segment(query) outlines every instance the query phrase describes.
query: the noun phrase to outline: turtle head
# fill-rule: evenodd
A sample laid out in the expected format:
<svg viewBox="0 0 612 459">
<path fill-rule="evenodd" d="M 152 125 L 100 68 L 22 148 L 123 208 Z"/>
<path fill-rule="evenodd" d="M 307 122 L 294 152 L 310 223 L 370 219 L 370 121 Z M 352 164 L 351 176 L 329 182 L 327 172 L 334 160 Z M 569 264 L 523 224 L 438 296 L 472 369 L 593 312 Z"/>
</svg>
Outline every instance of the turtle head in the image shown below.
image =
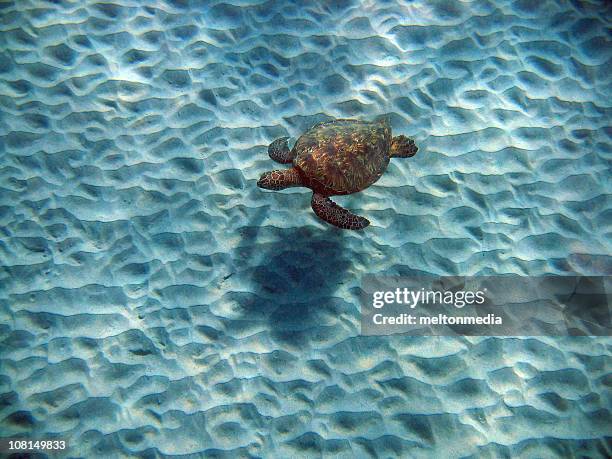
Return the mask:
<svg viewBox="0 0 612 459">
<path fill-rule="evenodd" d="M 257 186 L 264 189 L 273 190 L 279 190 L 285 188 L 282 185 L 281 176 L 278 171 L 271 171 L 263 173 L 257 183 Z"/>
<path fill-rule="evenodd" d="M 400 136 L 393 137 L 391 142 L 390 155 L 392 157 L 398 157 L 405 158 L 414 156 L 418 152 L 418 147 L 415 145 L 414 140 L 407 137 L 403 135 L 398 135 Z"/>
<path fill-rule="evenodd" d="M 292 168 L 290 169 L 269 171 L 262 174 L 257 183 L 257 186 L 264 189 L 273 190 L 281 190 L 285 188 L 297 186 L 302 186 L 302 180 L 296 168 Z"/>
</svg>

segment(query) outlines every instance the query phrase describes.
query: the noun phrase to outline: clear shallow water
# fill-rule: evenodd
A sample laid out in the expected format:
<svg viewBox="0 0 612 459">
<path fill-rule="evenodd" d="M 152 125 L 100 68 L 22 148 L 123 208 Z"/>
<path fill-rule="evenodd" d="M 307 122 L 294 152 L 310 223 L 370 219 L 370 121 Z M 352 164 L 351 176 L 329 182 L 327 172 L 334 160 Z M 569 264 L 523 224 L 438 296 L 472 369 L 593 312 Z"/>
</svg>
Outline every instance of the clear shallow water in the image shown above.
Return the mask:
<svg viewBox="0 0 612 459">
<path fill-rule="evenodd" d="M 142 2 L 119 0 L 112 3 L 20 1 L 0 4 L 0 251 L 1 435 L 61 436 L 71 441 L 71 456 L 190 455 L 297 457 L 604 457 L 610 454 L 610 341 L 606 339 L 359 337 L 358 292 L 363 274 L 610 274 L 610 143 L 611 86 L 610 7 L 604 2 L 308 2 Z M 412 160 L 394 160 L 381 181 L 361 194 L 336 199 L 373 222 L 364 233 L 343 232 L 319 222 L 309 208 L 310 193 L 299 189 L 273 193 L 255 188 L 259 174 L 276 166 L 266 155 L 266 145 L 279 136 L 295 137 L 316 122 L 333 117 L 369 118 L 389 112 L 395 133 L 414 137 L 421 150 Z"/>
</svg>

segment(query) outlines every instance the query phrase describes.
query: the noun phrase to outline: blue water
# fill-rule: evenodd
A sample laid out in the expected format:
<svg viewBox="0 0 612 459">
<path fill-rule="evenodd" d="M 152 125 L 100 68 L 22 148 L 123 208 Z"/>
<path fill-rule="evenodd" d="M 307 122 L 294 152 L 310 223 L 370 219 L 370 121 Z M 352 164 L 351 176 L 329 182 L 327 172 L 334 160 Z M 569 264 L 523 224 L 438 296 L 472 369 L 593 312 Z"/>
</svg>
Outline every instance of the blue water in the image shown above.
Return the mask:
<svg viewBox="0 0 612 459">
<path fill-rule="evenodd" d="M 363 275 L 611 274 L 612 10 L 609 1 L 275 1 L 115 0 L 107 2 L 13 0 L 0 3 L 0 335 L 0 437 L 66 438 L 70 457 L 296 457 L 531 458 L 611 456 L 610 342 L 609 338 L 361 337 L 359 326 L 359 291 Z M 364 192 L 335 200 L 373 223 L 363 232 L 341 231 L 318 220 L 310 209 L 309 190 L 263 191 L 254 185 L 262 172 L 279 167 L 266 156 L 267 145 L 279 136 L 295 138 L 316 122 L 333 118 L 371 119 L 389 113 L 394 133 L 414 137 L 420 151 L 411 159 L 394 159 L 382 179 Z"/>
</svg>

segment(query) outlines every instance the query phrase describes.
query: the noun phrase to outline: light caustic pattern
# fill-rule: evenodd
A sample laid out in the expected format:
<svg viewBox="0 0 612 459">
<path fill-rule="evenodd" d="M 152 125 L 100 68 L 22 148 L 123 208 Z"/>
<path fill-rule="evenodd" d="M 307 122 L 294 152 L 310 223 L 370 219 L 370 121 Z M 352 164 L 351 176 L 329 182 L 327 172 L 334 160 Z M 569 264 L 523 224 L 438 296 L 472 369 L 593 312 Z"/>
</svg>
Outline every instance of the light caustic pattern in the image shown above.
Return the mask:
<svg viewBox="0 0 612 459">
<path fill-rule="evenodd" d="M 16 0 L 0 2 L 0 398 L 1 435 L 60 436 L 70 441 L 70 456 L 113 457 L 194 454 L 276 457 L 529 457 L 610 456 L 603 438 L 610 426 L 609 339 L 359 337 L 359 294 L 362 275 L 610 274 L 610 139 L 611 91 L 610 2 L 600 1 L 389 1 L 271 2 Z M 373 222 L 363 233 L 346 233 L 320 222 L 309 209 L 310 193 L 298 188 L 272 194 L 255 186 L 260 173 L 276 167 L 266 156 L 266 145 L 282 135 L 295 139 L 316 121 L 342 117 L 369 119 L 389 113 L 394 132 L 415 138 L 420 151 L 414 158 L 394 161 L 376 186 L 337 201 Z"/>
</svg>

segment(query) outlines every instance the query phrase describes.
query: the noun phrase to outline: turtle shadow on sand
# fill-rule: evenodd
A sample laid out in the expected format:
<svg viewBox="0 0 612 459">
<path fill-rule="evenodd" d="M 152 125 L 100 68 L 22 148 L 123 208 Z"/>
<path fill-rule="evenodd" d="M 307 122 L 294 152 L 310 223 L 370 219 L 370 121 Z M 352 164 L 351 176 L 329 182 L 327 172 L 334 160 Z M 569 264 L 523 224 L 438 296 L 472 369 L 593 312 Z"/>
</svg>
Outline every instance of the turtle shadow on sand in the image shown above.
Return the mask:
<svg viewBox="0 0 612 459">
<path fill-rule="evenodd" d="M 239 261 L 249 265 L 242 273 L 244 281 L 249 282 L 250 295 L 240 305 L 245 319 L 257 317 L 266 321 L 273 339 L 291 346 L 303 346 L 311 333 L 321 326 L 321 317 L 329 318 L 339 315 L 346 306 L 346 300 L 335 294 L 345 281 L 352 263 L 351 250 L 347 245 L 348 235 L 343 231 L 333 227 L 322 229 L 313 226 L 292 228 L 260 227 L 261 223 L 269 210 L 267 206 L 255 214 L 249 225 L 243 229 L 240 245 Z M 264 231 L 271 242 L 256 242 Z"/>
</svg>

